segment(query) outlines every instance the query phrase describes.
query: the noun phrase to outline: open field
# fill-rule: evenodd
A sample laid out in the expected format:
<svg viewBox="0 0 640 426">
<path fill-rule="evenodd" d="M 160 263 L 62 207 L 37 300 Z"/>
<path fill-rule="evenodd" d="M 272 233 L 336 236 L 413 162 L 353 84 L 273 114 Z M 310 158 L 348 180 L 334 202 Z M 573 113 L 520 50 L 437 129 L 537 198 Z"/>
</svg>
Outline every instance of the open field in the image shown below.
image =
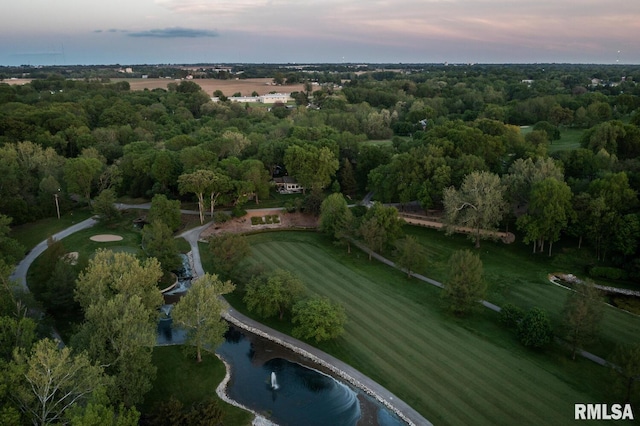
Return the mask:
<svg viewBox="0 0 640 426">
<path fill-rule="evenodd" d="M 235 93 L 239 92 L 244 96 L 250 96 L 254 91 L 261 95 L 267 94 L 272 92 L 287 93 L 304 90 L 304 84 L 273 86 L 273 79 L 269 78 L 255 78 L 253 79 L 223 80 L 213 79 L 194 79 L 189 81 L 194 82 L 201 86 L 206 93 L 212 95 L 214 91 L 221 90 L 225 96 L 231 96 Z M 131 90 L 139 90 L 159 88 L 166 89 L 168 84 L 174 82 L 180 82 L 172 79 L 143 79 L 111 79 L 112 82 L 123 81 L 129 82 Z"/>
<path fill-rule="evenodd" d="M 509 332 L 498 326 L 495 312 L 484 311 L 469 320 L 459 320 L 444 312 L 441 306 L 439 289 L 414 280 L 407 280 L 404 274 L 376 262 L 369 262 L 366 255 L 356 250 L 352 255 L 346 255 L 345 250 L 336 248 L 324 237 L 315 233 L 285 232 L 248 236 L 252 247 L 251 263 L 262 264 L 269 268 L 284 268 L 297 272 L 311 291 L 343 303 L 348 317 L 345 336 L 321 347 L 364 372 L 399 396 L 436 424 L 554 424 L 565 423 L 573 419 L 573 403 L 606 400 L 604 385 L 608 371 L 584 360 L 571 362 L 555 347 L 544 353 L 536 353 L 523 348 Z"/>
<path fill-rule="evenodd" d="M 239 92 L 244 96 L 250 96 L 255 91 L 260 95 L 264 95 L 272 92 L 283 93 L 289 93 L 304 90 L 304 84 L 284 85 L 273 85 L 273 78 L 252 78 L 250 79 L 220 80 L 218 79 L 197 79 L 189 80 L 199 84 L 207 94 L 212 95 L 214 91 L 221 90 L 225 96 L 231 96 L 235 93 Z M 163 78 L 146 79 L 138 78 L 114 78 L 109 81 L 113 83 L 121 81 L 125 81 L 129 82 L 131 90 L 158 89 L 156 88 L 167 89 L 168 83 L 178 83 L 182 80 L 167 79 Z M 13 79 L 2 82 L 12 85 L 22 85 L 30 82 L 30 79 Z"/>
</svg>

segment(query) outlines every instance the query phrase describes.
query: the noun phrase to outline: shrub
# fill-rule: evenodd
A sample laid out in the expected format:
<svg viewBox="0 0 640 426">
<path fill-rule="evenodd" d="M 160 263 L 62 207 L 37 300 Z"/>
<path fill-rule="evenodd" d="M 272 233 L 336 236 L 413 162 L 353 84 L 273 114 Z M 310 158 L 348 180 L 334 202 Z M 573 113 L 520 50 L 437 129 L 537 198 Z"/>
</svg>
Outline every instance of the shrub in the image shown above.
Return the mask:
<svg viewBox="0 0 640 426">
<path fill-rule="evenodd" d="M 223 212 L 215 212 L 214 215 L 214 222 L 220 224 L 227 222 L 231 217 L 227 214 Z"/>
<path fill-rule="evenodd" d="M 235 206 L 232 210 L 231 215 L 236 218 L 241 217 L 247 214 L 246 210 L 239 206 Z"/>
<path fill-rule="evenodd" d="M 503 306 L 500 313 L 500 322 L 504 324 L 509 328 L 516 328 L 523 318 L 525 314 L 523 309 L 515 305 L 509 303 Z"/>
<path fill-rule="evenodd" d="M 628 273 L 622 269 L 613 267 L 594 266 L 589 270 L 589 275 L 594 278 L 602 278 L 614 280 L 623 280 L 628 278 Z"/>
<path fill-rule="evenodd" d="M 251 217 L 251 224 L 254 225 L 260 225 L 264 224 L 264 221 L 262 217 L 254 216 L 255 217 Z"/>
<path fill-rule="evenodd" d="M 535 307 L 529 310 L 518 324 L 518 336 L 522 344 L 527 347 L 530 347 L 535 349 L 543 347 L 551 341 L 552 333 L 551 323 L 545 311 L 539 308 Z"/>
</svg>

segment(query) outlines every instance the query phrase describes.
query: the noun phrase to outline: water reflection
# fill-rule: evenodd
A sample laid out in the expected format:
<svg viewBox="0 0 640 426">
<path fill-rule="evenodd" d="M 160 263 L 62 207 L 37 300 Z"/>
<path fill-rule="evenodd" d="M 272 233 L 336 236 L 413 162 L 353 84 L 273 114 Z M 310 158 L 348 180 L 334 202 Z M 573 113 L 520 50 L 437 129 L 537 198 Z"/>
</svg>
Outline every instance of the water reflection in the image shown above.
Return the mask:
<svg viewBox="0 0 640 426">
<path fill-rule="evenodd" d="M 294 425 L 362 425 L 397 426 L 406 425 L 399 418 L 372 398 L 359 390 L 355 391 L 346 385 L 322 373 L 286 359 L 298 359 L 296 355 L 279 345 L 266 339 L 250 334 L 245 335 L 243 331 L 231 326 L 225 337 L 225 343 L 215 351 L 230 364 L 231 376 L 226 392 L 230 398 L 260 413 L 281 426 Z M 157 345 L 183 344 L 187 334 L 181 329 L 173 328 L 169 309 L 163 309 L 158 324 Z M 275 372 L 276 390 L 271 374 Z"/>
<path fill-rule="evenodd" d="M 226 341 L 217 351 L 231 366 L 231 379 L 226 390 L 229 397 L 254 410 L 261 413 L 280 425 L 356 425 L 360 416 L 360 406 L 355 392 L 348 387 L 323 374 L 284 359 L 275 357 L 263 363 L 257 360 L 263 356 L 258 356 L 254 346 L 248 339 L 233 334 L 231 339 Z M 275 373 L 277 388 L 273 386 L 273 373 Z"/>
</svg>

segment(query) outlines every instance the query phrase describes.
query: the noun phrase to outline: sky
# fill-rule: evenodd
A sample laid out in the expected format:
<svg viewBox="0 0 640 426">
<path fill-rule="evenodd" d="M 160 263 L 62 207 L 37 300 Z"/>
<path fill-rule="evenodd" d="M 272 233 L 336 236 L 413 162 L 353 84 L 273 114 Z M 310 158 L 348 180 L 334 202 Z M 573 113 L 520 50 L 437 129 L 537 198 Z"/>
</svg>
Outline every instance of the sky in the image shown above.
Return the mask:
<svg viewBox="0 0 640 426">
<path fill-rule="evenodd" d="M 257 0 L 0 0 L 0 65 L 103 65 L 222 63 L 566 63 L 640 64 L 640 0 Z"/>
</svg>

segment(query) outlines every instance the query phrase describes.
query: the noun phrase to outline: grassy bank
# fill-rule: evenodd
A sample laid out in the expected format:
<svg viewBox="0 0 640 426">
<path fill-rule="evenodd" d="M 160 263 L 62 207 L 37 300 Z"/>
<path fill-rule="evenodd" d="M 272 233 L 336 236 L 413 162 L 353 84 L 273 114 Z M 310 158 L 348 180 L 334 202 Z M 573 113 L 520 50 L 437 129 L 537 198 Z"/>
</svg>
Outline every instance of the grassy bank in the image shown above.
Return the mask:
<svg viewBox="0 0 640 426">
<path fill-rule="evenodd" d="M 159 404 L 163 404 L 173 396 L 188 408 L 193 404 L 201 402 L 209 398 L 213 398 L 223 412 L 223 421 L 225 425 L 233 425 L 237 426 L 250 425 L 254 415 L 246 411 L 226 403 L 217 397 L 216 389 L 226 374 L 226 369 L 223 363 L 214 354 L 208 353 L 203 354 L 203 362 L 197 364 L 194 359 L 186 357 L 181 346 L 168 346 L 164 347 L 155 347 L 153 354 L 153 362 L 157 369 L 157 374 L 151 391 L 145 395 L 145 403 L 138 408 L 144 413 L 151 413 Z"/>
<path fill-rule="evenodd" d="M 25 247 L 26 253 L 42 241 L 47 239 L 48 237 L 92 216 L 92 213 L 87 209 L 82 209 L 63 214 L 59 220 L 55 217 L 43 219 L 19 226 L 13 227 L 9 236 L 15 239 Z"/>
<path fill-rule="evenodd" d="M 259 263 L 271 268 L 281 267 L 294 271 L 301 277 L 312 292 L 329 297 L 344 304 L 349 319 L 344 337 L 320 347 L 357 368 L 391 390 L 436 424 L 551 424 L 569 422 L 573 417 L 573 404 L 577 402 L 606 400 L 607 396 L 603 385 L 609 372 L 586 361 L 570 362 L 560 349 L 553 348 L 543 353 L 532 352 L 522 347 L 510 333 L 498 326 L 494 312 L 484 311 L 472 318 L 463 320 L 452 317 L 441 308 L 439 289 L 416 280 L 407 280 L 404 274 L 375 262 L 368 262 L 366 254 L 356 251 L 350 256 L 319 234 L 287 232 L 249 236 L 253 252 L 249 263 Z"/>
</svg>

